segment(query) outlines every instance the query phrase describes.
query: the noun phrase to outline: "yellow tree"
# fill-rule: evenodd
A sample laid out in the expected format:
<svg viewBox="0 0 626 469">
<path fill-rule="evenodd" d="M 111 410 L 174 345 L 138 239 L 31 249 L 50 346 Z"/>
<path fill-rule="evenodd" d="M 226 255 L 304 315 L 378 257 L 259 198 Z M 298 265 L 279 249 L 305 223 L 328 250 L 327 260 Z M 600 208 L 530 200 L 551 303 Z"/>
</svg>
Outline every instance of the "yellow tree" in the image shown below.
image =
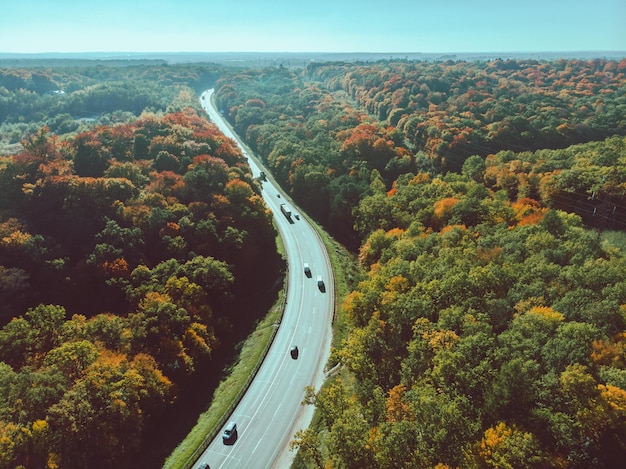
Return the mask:
<svg viewBox="0 0 626 469">
<path fill-rule="evenodd" d="M 485 469 L 489 468 L 506 469 L 539 468 L 544 467 L 547 462 L 537 439 L 532 433 L 521 431 L 515 427 L 511 427 L 500 421 L 496 426 L 488 428 L 480 442 L 476 445 L 471 454 L 471 466 L 476 468 Z"/>
</svg>

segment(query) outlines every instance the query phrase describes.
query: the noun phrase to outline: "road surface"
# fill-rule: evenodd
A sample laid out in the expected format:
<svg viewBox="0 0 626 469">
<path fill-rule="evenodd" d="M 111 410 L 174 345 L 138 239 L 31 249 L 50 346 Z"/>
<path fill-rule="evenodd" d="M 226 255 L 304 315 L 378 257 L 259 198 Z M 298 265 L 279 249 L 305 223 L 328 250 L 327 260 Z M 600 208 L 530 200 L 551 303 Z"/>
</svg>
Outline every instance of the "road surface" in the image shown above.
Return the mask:
<svg viewBox="0 0 626 469">
<path fill-rule="evenodd" d="M 254 380 L 229 419 L 237 424 L 237 438 L 230 444 L 224 444 L 220 433 L 195 464 L 193 468 L 204 468 L 208 463 L 211 469 L 224 468 L 289 468 L 295 455 L 289 451 L 288 446 L 296 431 L 308 427 L 314 410 L 312 406 L 301 406 L 305 386 L 310 385 L 318 389 L 324 380 L 324 369 L 330 349 L 334 296 L 332 273 L 325 248 L 315 231 L 282 192 L 268 180 L 263 183 L 262 195 L 272 211 L 285 247 L 288 266 L 288 291 L 284 315 L 272 345 Z M 249 162 L 254 176 L 258 177 L 263 170 L 259 163 L 248 153 L 211 103 L 212 89 L 202 93 L 201 104 L 211 119 L 225 135 L 237 141 Z M 287 204 L 292 213 L 291 220 L 281 213 L 280 204 Z M 290 348 L 296 344 L 300 352 L 297 359 L 290 358 Z M 325 292 L 318 288 L 317 275 L 323 277 Z M 303 263 L 309 263 L 311 276 L 304 275 Z"/>
</svg>

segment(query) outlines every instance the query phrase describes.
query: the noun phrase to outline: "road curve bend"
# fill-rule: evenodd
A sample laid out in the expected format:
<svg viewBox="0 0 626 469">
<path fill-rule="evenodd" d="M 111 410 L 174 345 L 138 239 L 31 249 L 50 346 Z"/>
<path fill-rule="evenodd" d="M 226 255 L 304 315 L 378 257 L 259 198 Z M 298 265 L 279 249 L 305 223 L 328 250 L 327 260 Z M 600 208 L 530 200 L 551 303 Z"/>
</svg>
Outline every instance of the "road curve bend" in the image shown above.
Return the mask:
<svg viewBox="0 0 626 469">
<path fill-rule="evenodd" d="M 208 463 L 211 469 L 226 468 L 289 468 L 295 455 L 288 448 L 297 430 L 308 427 L 314 411 L 313 406 L 301 406 L 306 385 L 319 389 L 324 379 L 324 369 L 330 350 L 332 332 L 331 327 L 334 309 L 334 283 L 329 259 L 325 248 L 317 233 L 283 192 L 269 180 L 262 182 L 262 196 L 272 212 L 285 247 L 288 266 L 288 289 L 284 315 L 273 342 L 251 385 L 228 420 L 237 423 L 237 435 L 226 445 L 220 432 L 192 467 L 204 469 Z M 259 161 L 245 149 L 213 104 L 213 88 L 201 94 L 201 105 L 210 118 L 226 136 L 236 141 L 247 158 L 254 177 L 259 177 L 263 167 Z M 295 360 L 289 350 L 296 345 L 299 352 Z M 289 218 L 281 212 L 281 203 L 292 214 Z M 318 275 L 324 283 L 322 289 L 318 285 Z M 305 273 L 304 264 L 309 265 L 310 273 Z"/>
</svg>

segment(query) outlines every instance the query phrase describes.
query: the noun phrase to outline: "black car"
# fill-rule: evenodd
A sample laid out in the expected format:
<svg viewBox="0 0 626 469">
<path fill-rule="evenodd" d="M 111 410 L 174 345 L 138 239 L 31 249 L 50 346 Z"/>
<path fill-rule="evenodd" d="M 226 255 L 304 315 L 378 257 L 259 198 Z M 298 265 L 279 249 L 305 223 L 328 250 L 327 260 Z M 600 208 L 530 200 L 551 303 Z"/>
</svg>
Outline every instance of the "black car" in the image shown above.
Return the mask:
<svg viewBox="0 0 626 469">
<path fill-rule="evenodd" d="M 297 346 L 292 346 L 290 352 L 291 358 L 293 359 L 297 359 L 299 354 L 299 350 Z"/>
</svg>

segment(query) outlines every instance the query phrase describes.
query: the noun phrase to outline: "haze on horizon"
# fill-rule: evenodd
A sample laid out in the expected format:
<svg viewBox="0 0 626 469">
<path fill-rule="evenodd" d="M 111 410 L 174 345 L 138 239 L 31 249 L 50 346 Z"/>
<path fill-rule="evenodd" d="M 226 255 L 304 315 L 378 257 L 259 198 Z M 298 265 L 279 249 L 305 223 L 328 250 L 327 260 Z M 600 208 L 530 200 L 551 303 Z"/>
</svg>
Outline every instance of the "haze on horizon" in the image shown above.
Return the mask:
<svg viewBox="0 0 626 469">
<path fill-rule="evenodd" d="M 491 0 L 449 0 L 442 2 L 415 0 L 397 0 L 388 6 L 372 0 L 320 0 L 314 1 L 276 0 L 269 2 L 254 0 L 208 1 L 186 0 L 110 0 L 106 1 L 44 0 L 3 1 L 0 19 L 0 53 L 85 52 L 412 52 L 436 53 L 475 52 L 626 51 L 626 0 L 529 0 L 514 3 Z"/>
</svg>

